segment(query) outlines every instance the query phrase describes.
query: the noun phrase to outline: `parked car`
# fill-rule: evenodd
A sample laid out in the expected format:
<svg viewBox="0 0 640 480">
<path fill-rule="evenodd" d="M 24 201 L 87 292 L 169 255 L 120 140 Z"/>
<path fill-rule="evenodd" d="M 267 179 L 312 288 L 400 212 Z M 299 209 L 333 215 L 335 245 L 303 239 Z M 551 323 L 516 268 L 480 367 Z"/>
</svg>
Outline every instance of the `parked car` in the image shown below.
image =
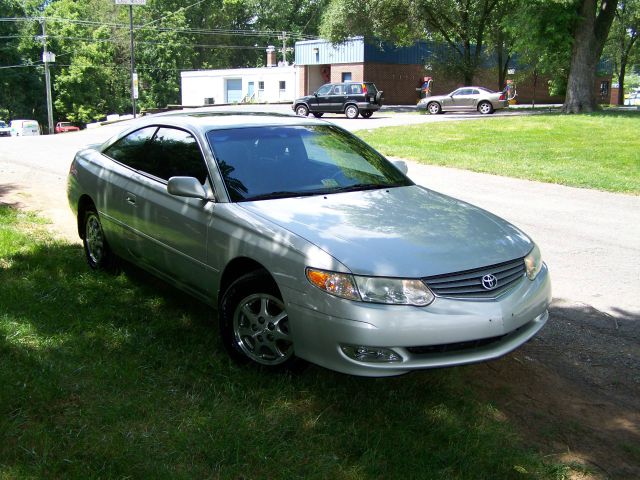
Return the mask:
<svg viewBox="0 0 640 480">
<path fill-rule="evenodd" d="M 0 137 L 7 137 L 11 136 L 11 129 L 9 128 L 5 122 L 0 120 Z"/>
<path fill-rule="evenodd" d="M 284 115 L 189 112 L 144 118 L 103 145 L 89 147 L 75 154 L 68 178 L 68 196 L 90 268 L 112 270 L 118 258 L 127 259 L 217 309 L 222 342 L 233 359 L 258 364 L 271 370 L 296 369 L 306 360 L 343 373 L 370 376 L 398 375 L 417 369 L 458 365 L 494 359 L 522 345 L 544 326 L 551 297 L 549 274 L 535 243 L 515 226 L 479 208 L 414 184 L 405 174 L 407 165 L 393 164 L 361 140 L 341 128 L 319 120 Z"/>
<path fill-rule="evenodd" d="M 497 92 L 481 87 L 461 87 L 447 95 L 432 96 L 421 99 L 417 106 L 418 110 L 425 110 L 432 114 L 438 114 L 448 111 L 477 111 L 483 114 L 490 114 L 499 109 L 506 108 L 509 106 L 509 102 L 504 92 Z"/>
<path fill-rule="evenodd" d="M 58 122 L 55 127 L 55 133 L 63 133 L 75 131 L 79 131 L 80 129 L 79 127 L 75 126 L 69 122 Z"/>
<path fill-rule="evenodd" d="M 298 116 L 306 116 L 311 112 L 317 119 L 325 113 L 343 113 L 352 120 L 360 115 L 364 118 L 370 118 L 374 112 L 381 108 L 383 100 L 383 92 L 378 90 L 373 82 L 343 82 L 325 84 L 311 95 L 299 98 L 293 102 L 292 108 Z"/>
<path fill-rule="evenodd" d="M 24 120 L 21 119 L 17 120 L 12 120 L 10 123 L 11 136 L 35 136 L 40 135 L 40 127 L 37 121 L 33 120 Z"/>
</svg>

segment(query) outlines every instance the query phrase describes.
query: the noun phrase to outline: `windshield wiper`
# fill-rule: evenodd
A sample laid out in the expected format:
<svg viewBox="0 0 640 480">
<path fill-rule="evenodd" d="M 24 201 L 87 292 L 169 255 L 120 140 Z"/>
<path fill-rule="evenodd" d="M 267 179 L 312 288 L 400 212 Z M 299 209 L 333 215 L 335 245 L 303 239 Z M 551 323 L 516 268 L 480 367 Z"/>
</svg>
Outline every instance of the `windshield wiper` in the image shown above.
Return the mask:
<svg viewBox="0 0 640 480">
<path fill-rule="evenodd" d="M 316 191 L 309 191 L 305 192 L 295 191 L 277 191 L 273 192 L 248 197 L 242 200 L 243 202 L 261 200 L 296 197 L 316 195 L 319 193 Z"/>
<path fill-rule="evenodd" d="M 363 184 L 359 184 L 341 187 L 336 188 L 328 189 L 326 193 L 336 193 L 357 191 L 370 190 L 389 188 L 395 187 L 399 185 L 390 184 L 392 185 L 386 184 L 364 183 Z"/>
</svg>

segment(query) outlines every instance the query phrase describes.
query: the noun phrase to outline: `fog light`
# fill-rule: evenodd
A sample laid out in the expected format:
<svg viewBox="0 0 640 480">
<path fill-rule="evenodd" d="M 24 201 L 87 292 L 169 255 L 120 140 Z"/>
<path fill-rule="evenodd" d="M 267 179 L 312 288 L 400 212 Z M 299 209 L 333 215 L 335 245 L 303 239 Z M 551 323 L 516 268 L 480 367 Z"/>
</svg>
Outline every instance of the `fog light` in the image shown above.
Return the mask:
<svg viewBox="0 0 640 480">
<path fill-rule="evenodd" d="M 344 354 L 350 358 L 362 362 L 376 362 L 380 363 L 393 362 L 398 362 L 402 361 L 402 357 L 391 349 L 380 347 L 373 347 L 357 345 L 341 345 L 341 348 Z"/>
</svg>

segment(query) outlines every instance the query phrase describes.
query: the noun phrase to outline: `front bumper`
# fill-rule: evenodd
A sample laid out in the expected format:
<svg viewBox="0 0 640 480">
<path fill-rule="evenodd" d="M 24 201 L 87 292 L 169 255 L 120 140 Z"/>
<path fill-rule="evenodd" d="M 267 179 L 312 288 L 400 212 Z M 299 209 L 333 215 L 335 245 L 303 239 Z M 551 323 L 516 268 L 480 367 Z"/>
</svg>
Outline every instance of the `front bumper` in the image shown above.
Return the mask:
<svg viewBox="0 0 640 480">
<path fill-rule="evenodd" d="M 313 287 L 302 292 L 284 289 L 282 293 L 286 300 L 296 355 L 319 365 L 348 374 L 367 376 L 390 376 L 403 374 L 413 370 L 461 365 L 495 359 L 517 348 L 536 334 L 548 320 L 547 308 L 551 300 L 551 285 L 546 265 L 534 281 L 523 278 L 514 288 L 495 300 L 459 300 L 438 298 L 428 307 L 370 304 L 343 300 L 329 295 Z M 401 358 L 398 362 L 371 362 L 355 360 L 346 355 L 341 347 L 346 345 L 355 346 L 380 347 L 391 350 Z"/>
</svg>

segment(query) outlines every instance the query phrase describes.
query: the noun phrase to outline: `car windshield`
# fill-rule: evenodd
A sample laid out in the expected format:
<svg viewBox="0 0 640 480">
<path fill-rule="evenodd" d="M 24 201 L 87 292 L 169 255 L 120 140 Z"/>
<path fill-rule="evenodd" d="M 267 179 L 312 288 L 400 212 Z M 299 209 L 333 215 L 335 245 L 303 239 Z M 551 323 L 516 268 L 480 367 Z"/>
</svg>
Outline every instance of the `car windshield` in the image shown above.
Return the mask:
<svg viewBox="0 0 640 480">
<path fill-rule="evenodd" d="M 375 189 L 412 185 L 413 183 L 376 151 L 352 135 L 332 126 L 294 126 L 252 127 L 223 130 L 212 130 L 207 133 L 208 140 L 213 150 L 231 200 L 237 202 Z"/>
<path fill-rule="evenodd" d="M 6 128 L 7 126 L 5 122 L 4 121 L 0 121 L 0 128 Z"/>
<path fill-rule="evenodd" d="M 69 122 L 61 122 L 58 124 L 62 127 L 66 127 L 71 126 L 71 123 Z"/>
</svg>

